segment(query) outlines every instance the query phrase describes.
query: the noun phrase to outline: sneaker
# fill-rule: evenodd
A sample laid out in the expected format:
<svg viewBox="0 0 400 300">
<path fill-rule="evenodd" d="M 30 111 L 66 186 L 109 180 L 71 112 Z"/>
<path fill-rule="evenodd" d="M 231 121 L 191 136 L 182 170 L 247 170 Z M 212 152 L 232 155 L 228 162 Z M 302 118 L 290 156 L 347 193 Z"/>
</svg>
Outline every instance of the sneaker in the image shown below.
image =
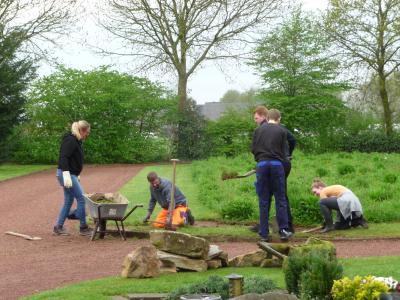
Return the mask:
<svg viewBox="0 0 400 300">
<path fill-rule="evenodd" d="M 368 229 L 368 227 L 369 227 L 367 222 L 362 216 L 361 222 L 360 220 L 360 224 L 364 229 Z"/>
<path fill-rule="evenodd" d="M 282 240 L 288 240 L 293 234 L 293 233 L 285 229 L 281 229 L 279 232 L 280 238 Z"/>
<path fill-rule="evenodd" d="M 57 225 L 55 226 L 54 226 L 53 230 L 53 234 L 56 235 L 61 235 L 66 236 L 70 234 L 62 227 L 64 226 Z"/>
<path fill-rule="evenodd" d="M 191 225 L 194 225 L 195 221 L 195 219 L 193 215 L 192 214 L 190 209 L 187 209 L 186 213 L 187 223 Z"/>
<path fill-rule="evenodd" d="M 93 229 L 87 226 L 83 228 L 80 228 L 80 235 L 85 236 L 87 236 L 92 235 L 93 231 Z"/>
<path fill-rule="evenodd" d="M 259 224 L 255 224 L 257 225 L 254 225 L 250 227 L 249 228 L 250 231 L 257 233 L 259 232 Z"/>
<path fill-rule="evenodd" d="M 334 230 L 335 228 L 335 226 L 333 225 L 327 225 L 319 232 L 322 233 L 326 233 Z"/>
</svg>

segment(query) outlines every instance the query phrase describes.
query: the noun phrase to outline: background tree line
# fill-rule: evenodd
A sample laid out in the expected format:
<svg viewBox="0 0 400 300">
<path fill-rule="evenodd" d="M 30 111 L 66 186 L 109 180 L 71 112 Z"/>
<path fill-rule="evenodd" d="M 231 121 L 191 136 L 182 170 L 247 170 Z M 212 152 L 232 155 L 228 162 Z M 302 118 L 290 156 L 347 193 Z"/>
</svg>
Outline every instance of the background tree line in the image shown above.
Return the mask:
<svg viewBox="0 0 400 300">
<path fill-rule="evenodd" d="M 177 88 L 164 87 L 145 78 L 117 72 L 107 67 L 84 71 L 59 67 L 52 75 L 35 80 L 38 62 L 47 56 L 43 41 L 57 42 L 58 35 L 69 32 L 78 4 L 46 0 L 25 1 L 21 0 L 0 0 L 0 146 L 1 159 L 22 162 L 55 162 L 60 138 L 73 120 L 86 119 L 93 125 L 92 136 L 85 144 L 89 162 L 139 162 L 163 159 L 175 154 L 184 159 L 193 159 L 216 155 L 232 156 L 248 151 L 254 124 L 251 112 L 257 103 L 277 108 L 283 113 L 283 122 L 297 137 L 301 148 L 312 151 L 352 150 L 369 151 L 399 151 L 400 144 L 397 132 L 399 91 L 397 87 L 400 43 L 400 0 L 370 0 L 364 1 L 330 0 L 327 10 L 318 15 L 304 11 L 300 5 L 289 6 L 283 1 L 222 1 L 167 0 L 147 1 L 117 0 L 104 3 L 105 12 L 98 21 L 102 28 L 124 42 L 126 46 L 120 54 L 108 48 L 101 49 L 105 53 L 143 58 L 141 68 L 161 67 L 163 71 L 169 71 L 177 77 Z M 244 59 L 253 67 L 263 81 L 262 88 L 242 92 L 228 91 L 220 101 L 247 104 L 248 109 L 232 109 L 216 121 L 207 121 L 200 114 L 194 100 L 187 96 L 187 80 L 205 60 Z M 31 19 L 23 18 L 27 11 L 34 12 Z M 363 82 L 349 74 L 363 74 Z M 263 26 L 267 28 L 261 36 L 255 33 Z M 251 41 L 257 43 L 252 51 L 247 51 Z"/>
</svg>

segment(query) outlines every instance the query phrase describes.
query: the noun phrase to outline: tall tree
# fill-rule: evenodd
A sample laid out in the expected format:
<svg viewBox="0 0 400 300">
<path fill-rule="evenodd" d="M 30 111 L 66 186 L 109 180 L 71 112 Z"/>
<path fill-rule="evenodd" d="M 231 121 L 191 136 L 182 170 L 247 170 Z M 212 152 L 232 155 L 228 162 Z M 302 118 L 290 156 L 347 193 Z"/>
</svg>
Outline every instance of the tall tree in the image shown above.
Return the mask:
<svg viewBox="0 0 400 300">
<path fill-rule="evenodd" d="M 328 50 L 330 46 L 327 37 L 321 29 L 316 18 L 313 14 L 304 12 L 300 6 L 296 6 L 281 23 L 277 26 L 262 39 L 255 51 L 252 63 L 263 78 L 268 90 L 281 93 L 291 97 L 309 94 L 319 94 L 325 92 L 331 92 L 342 85 L 337 80 L 339 61 L 332 58 Z"/>
<path fill-rule="evenodd" d="M 106 0 L 110 4 L 106 8 L 107 19 L 101 21 L 104 28 L 114 36 L 124 42 L 131 51 L 118 54 L 140 56 L 143 61 L 142 67 L 146 69 L 163 65 L 174 71 L 178 79 L 179 111 L 183 113 L 187 99 L 187 87 L 188 79 L 204 61 L 237 57 L 244 52 L 244 44 L 249 37 L 250 30 L 261 24 L 267 24 L 274 15 L 283 0 L 145 0 Z"/>
<path fill-rule="evenodd" d="M 326 31 L 333 39 L 342 50 L 342 54 L 345 55 L 350 65 L 358 65 L 365 66 L 376 74 L 378 79 L 380 101 L 383 109 L 384 121 L 384 127 L 386 135 L 390 135 L 393 131 L 392 108 L 389 103 L 387 85 L 388 77 L 400 67 L 400 0 L 330 0 L 326 16 Z"/>
<path fill-rule="evenodd" d="M 22 108 L 26 100 L 25 96 L 25 92 L 30 82 L 34 78 L 35 68 L 35 60 L 45 56 L 46 54 L 45 48 L 49 42 L 55 43 L 58 35 L 66 31 L 66 22 L 71 19 L 72 15 L 71 10 L 75 1 L 69 0 L 64 1 L 52 0 L 0 0 L 0 147 L 0 151 L 3 155 L 7 150 L 5 141 L 12 128 L 21 119 L 22 113 Z"/>
</svg>

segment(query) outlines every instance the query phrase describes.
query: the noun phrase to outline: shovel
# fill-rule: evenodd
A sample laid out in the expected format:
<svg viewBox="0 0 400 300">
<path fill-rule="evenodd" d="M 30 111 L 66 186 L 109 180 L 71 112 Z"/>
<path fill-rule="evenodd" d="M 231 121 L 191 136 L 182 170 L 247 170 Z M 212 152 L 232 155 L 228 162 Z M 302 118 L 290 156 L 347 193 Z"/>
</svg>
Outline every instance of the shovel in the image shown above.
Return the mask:
<svg viewBox="0 0 400 300">
<path fill-rule="evenodd" d="M 235 179 L 248 177 L 256 173 L 256 170 L 252 170 L 240 175 L 239 176 L 236 172 L 230 173 L 225 172 L 221 175 L 221 179 L 224 180 Z"/>
<path fill-rule="evenodd" d="M 24 238 L 24 239 L 29 240 L 35 241 L 36 240 L 42 240 L 42 238 L 40 237 L 36 237 L 24 234 L 14 232 L 10 231 L 6 231 L 8 232 L 5 232 L 5 234 L 11 235 Z"/>
</svg>

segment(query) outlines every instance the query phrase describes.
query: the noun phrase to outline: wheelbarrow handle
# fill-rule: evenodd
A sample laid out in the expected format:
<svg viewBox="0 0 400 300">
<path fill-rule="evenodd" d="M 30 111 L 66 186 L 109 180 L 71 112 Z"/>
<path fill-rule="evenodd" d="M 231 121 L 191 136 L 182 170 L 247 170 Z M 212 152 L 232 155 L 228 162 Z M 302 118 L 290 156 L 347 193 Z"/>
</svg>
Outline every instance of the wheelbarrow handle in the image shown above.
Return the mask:
<svg viewBox="0 0 400 300">
<path fill-rule="evenodd" d="M 137 205 L 136 205 L 126 214 L 122 220 L 123 221 L 129 217 L 134 210 L 136 210 L 136 208 L 143 207 L 143 204 L 139 204 Z"/>
</svg>

